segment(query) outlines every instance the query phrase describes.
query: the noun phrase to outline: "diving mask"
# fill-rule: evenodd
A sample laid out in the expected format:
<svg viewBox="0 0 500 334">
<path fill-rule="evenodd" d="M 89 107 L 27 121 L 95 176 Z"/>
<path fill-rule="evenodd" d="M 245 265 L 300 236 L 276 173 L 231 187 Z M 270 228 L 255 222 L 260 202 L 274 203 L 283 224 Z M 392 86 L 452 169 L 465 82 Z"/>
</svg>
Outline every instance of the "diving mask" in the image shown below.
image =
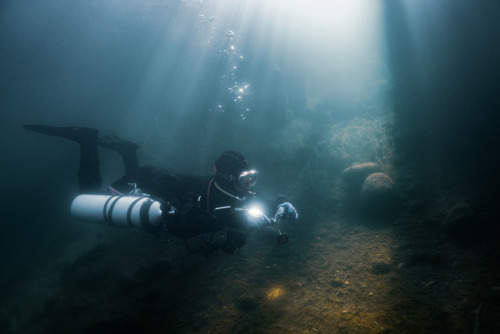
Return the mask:
<svg viewBox="0 0 500 334">
<path fill-rule="evenodd" d="M 259 176 L 259 175 L 258 171 L 254 170 L 248 170 L 242 172 L 235 181 L 236 185 L 242 189 L 247 189 L 253 186 L 257 183 Z"/>
</svg>

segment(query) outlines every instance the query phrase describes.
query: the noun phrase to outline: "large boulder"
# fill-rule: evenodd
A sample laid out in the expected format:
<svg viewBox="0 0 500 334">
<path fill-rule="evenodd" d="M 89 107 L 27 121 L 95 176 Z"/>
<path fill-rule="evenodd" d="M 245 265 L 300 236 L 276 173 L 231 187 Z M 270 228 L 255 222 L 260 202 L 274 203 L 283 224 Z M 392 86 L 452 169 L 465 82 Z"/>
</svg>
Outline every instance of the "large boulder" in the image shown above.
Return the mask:
<svg viewBox="0 0 500 334">
<path fill-rule="evenodd" d="M 383 218 L 384 217 L 391 217 L 398 213 L 400 209 L 400 203 L 393 180 L 385 173 L 372 173 L 364 180 L 361 191 L 360 198 L 360 204 L 361 208 L 366 215 Z"/>
<path fill-rule="evenodd" d="M 367 177 L 371 174 L 376 173 L 381 171 L 381 168 L 375 163 L 368 162 L 366 163 L 356 164 L 345 169 L 341 174 L 341 176 L 345 183 L 348 184 L 351 189 L 355 190 L 359 190 Z"/>
<path fill-rule="evenodd" d="M 469 205 L 464 203 L 460 203 L 455 205 L 451 207 L 446 216 L 442 222 L 442 226 L 446 233 L 450 236 L 454 238 L 469 238 L 475 235 L 479 232 L 481 228 L 481 223 L 480 225 L 477 213 Z"/>
</svg>

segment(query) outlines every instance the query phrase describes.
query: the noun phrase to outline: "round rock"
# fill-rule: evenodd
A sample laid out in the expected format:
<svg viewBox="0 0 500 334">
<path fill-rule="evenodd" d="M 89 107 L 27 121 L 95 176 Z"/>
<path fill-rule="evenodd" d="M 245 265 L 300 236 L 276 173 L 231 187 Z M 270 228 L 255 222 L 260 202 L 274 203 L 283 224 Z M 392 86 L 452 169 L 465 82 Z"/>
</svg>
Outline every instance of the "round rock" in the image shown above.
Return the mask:
<svg viewBox="0 0 500 334">
<path fill-rule="evenodd" d="M 366 163 L 356 164 L 352 166 L 345 169 L 341 174 L 342 179 L 352 188 L 360 188 L 368 175 L 381 171 L 381 168 L 376 163 L 368 162 Z"/>
<path fill-rule="evenodd" d="M 393 180 L 385 173 L 373 173 L 368 176 L 363 183 L 361 191 L 361 198 L 360 196 L 361 207 L 365 213 L 371 216 L 384 217 L 394 216 L 400 210 L 399 200 Z"/>
<path fill-rule="evenodd" d="M 460 203 L 452 207 L 451 208 L 441 224 L 447 234 L 454 238 L 470 237 L 474 235 L 478 232 L 480 228 L 480 224 L 478 224 L 478 218 L 476 213 L 469 205 L 464 203 Z"/>
</svg>

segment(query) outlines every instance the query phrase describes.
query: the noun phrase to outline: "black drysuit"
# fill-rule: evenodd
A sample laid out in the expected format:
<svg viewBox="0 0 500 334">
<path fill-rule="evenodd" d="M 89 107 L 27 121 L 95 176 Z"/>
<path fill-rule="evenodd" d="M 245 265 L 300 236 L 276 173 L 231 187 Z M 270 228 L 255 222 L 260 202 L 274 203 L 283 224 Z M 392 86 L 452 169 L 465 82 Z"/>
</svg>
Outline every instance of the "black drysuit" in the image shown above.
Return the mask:
<svg viewBox="0 0 500 334">
<path fill-rule="evenodd" d="M 126 176 L 112 184 L 111 187 L 125 194 L 131 190 L 130 183 L 135 183 L 138 189 L 150 195 L 155 200 L 163 201 L 164 219 L 168 232 L 179 237 L 190 238 L 203 233 L 211 233 L 226 229 L 225 245 L 220 245 L 223 251 L 231 253 L 237 248 L 242 247 L 245 243 L 248 231 L 245 218 L 243 214 L 230 209 L 214 212 L 215 208 L 228 206 L 232 208 L 243 207 L 255 197 L 254 193 L 239 194 L 233 197 L 221 191 L 215 184 L 217 182 L 219 187 L 230 189 L 231 183 L 215 177 L 202 177 L 172 173 L 168 170 L 151 166 L 145 166 L 138 169 L 134 176 Z M 166 214 L 171 204 L 176 209 L 176 213 L 170 216 Z"/>
</svg>

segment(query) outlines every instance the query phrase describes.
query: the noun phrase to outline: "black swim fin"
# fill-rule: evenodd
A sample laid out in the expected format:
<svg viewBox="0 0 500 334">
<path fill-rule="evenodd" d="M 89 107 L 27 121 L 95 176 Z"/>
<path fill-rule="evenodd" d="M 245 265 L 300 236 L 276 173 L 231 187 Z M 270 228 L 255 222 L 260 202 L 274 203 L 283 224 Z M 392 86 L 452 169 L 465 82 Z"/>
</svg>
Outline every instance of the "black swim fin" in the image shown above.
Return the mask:
<svg viewBox="0 0 500 334">
<path fill-rule="evenodd" d="M 116 136 L 102 136 L 97 139 L 98 145 L 102 147 L 122 154 L 127 153 L 132 153 L 136 151 L 139 147 L 138 145 L 132 142 L 128 141 Z"/>
<path fill-rule="evenodd" d="M 41 133 L 46 135 L 62 137 L 71 140 L 73 140 L 79 143 L 86 142 L 97 142 L 98 133 L 97 129 L 82 127 L 59 127 L 40 125 L 23 125 L 24 128 L 30 131 Z"/>
</svg>

